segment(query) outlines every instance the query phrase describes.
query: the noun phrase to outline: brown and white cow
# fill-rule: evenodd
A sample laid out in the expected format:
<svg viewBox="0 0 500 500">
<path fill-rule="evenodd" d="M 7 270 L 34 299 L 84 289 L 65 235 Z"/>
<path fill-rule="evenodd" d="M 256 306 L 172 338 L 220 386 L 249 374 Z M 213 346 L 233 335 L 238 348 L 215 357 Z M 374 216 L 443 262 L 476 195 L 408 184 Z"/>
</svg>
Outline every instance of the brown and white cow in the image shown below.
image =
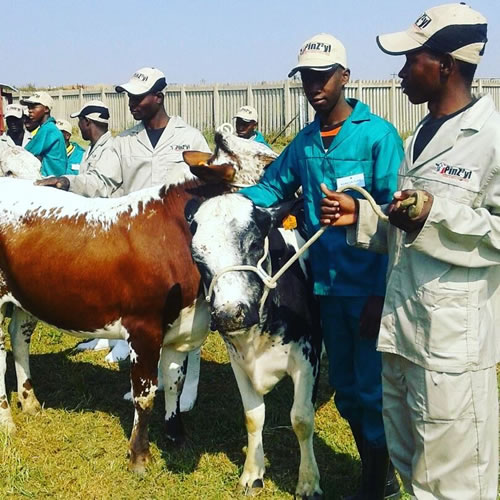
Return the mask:
<svg viewBox="0 0 500 500">
<path fill-rule="evenodd" d="M 157 375 L 160 364 L 165 388 L 166 433 L 175 443 L 184 440 L 179 413 L 179 394 L 184 380 L 186 353 L 200 346 L 207 335 L 209 314 L 205 300 L 199 296 L 200 277 L 190 252 L 191 234 L 185 218 L 186 206 L 228 190 L 228 184 L 206 184 L 195 178 L 175 186 L 145 189 L 117 199 L 90 199 L 50 188 L 34 186 L 31 181 L 0 178 L 0 321 L 9 302 L 41 320 L 76 336 L 118 338 L 127 339 L 130 349 L 131 377 L 135 415 L 130 444 L 130 469 L 142 473 L 150 457 L 147 427 L 158 383 Z M 256 182 L 263 167 L 276 156 L 259 148 L 245 160 L 244 155 L 235 159 L 234 150 L 251 148 L 249 141 L 218 135 L 216 153 L 207 167 L 207 154 L 185 153 L 186 161 L 215 179 L 223 178 L 228 182 Z M 21 328 L 10 328 L 20 402 L 24 411 L 36 411 L 40 406 L 35 395 L 29 369 L 29 341 L 33 326 L 28 317 Z M 7 398 L 5 385 L 6 357 L 4 333 L 0 333 L 0 425 L 11 431 L 15 428 Z"/>
</svg>

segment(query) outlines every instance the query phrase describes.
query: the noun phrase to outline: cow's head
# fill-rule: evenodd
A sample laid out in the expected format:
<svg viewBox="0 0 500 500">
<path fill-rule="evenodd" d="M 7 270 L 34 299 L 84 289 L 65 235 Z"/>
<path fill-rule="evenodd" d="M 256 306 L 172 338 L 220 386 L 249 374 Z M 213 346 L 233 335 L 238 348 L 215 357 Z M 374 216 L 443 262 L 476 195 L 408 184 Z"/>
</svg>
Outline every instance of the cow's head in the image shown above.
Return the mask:
<svg viewBox="0 0 500 500">
<path fill-rule="evenodd" d="M 0 176 L 9 177 L 14 177 L 24 179 L 34 180 L 41 179 L 41 163 L 35 156 L 19 146 L 9 146 L 0 150 Z"/>
<path fill-rule="evenodd" d="M 254 267 L 265 254 L 265 239 L 273 228 L 281 224 L 283 217 L 290 212 L 291 206 L 296 204 L 297 200 L 286 203 L 277 208 L 265 209 L 255 206 L 250 200 L 239 194 L 227 194 L 207 200 L 187 215 L 193 237 L 192 242 L 192 255 L 197 264 L 207 291 L 213 279 L 221 270 L 230 266 L 250 265 Z M 247 270 L 239 270 L 222 273 L 215 282 L 210 297 L 212 328 L 222 333 L 238 332 L 258 323 L 262 319 L 259 312 L 265 286 L 258 274 Z M 270 252 L 261 265 L 268 276 L 271 272 Z"/>
<path fill-rule="evenodd" d="M 243 139 L 231 134 L 223 132 L 215 132 L 215 150 L 213 154 L 194 151 L 187 151 L 183 153 L 184 160 L 190 167 L 192 173 L 207 182 L 217 182 L 221 181 L 239 186 L 255 184 L 260 178 L 266 166 L 270 164 L 278 155 L 264 145 L 251 140 Z"/>
</svg>

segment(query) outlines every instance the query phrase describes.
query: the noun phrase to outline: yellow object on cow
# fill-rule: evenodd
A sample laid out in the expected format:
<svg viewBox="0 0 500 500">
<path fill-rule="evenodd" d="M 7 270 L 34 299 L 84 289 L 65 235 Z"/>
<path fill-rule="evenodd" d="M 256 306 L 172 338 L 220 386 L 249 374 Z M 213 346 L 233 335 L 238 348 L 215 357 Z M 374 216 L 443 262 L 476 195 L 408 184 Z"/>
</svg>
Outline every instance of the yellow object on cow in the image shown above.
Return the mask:
<svg viewBox="0 0 500 500">
<path fill-rule="evenodd" d="M 282 222 L 282 227 L 286 230 L 292 230 L 297 228 L 297 221 L 295 216 L 291 214 L 290 214 L 284 218 Z"/>
</svg>

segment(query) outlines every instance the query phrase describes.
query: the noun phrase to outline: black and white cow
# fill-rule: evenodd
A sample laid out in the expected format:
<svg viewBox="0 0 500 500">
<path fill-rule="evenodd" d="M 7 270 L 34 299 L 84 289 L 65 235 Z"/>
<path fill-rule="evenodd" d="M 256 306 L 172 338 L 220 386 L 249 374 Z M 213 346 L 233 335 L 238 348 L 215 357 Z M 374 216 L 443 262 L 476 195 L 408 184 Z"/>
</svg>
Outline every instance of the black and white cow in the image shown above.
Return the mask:
<svg viewBox="0 0 500 500">
<path fill-rule="evenodd" d="M 214 290 L 209 298 L 211 309 L 211 328 L 221 334 L 226 344 L 243 403 L 248 435 L 248 449 L 244 467 L 239 483 L 247 494 L 263 487 L 264 459 L 262 433 L 265 417 L 264 397 L 286 374 L 292 378 L 294 385 L 294 400 L 291 412 L 291 422 L 299 442 L 301 457 L 296 495 L 305 498 L 319 498 L 322 494 L 319 482 L 319 473 L 313 450 L 314 401 L 320 361 L 321 338 L 313 303 L 312 289 L 306 278 L 306 268 L 303 262 L 298 261 L 279 279 L 275 288 L 266 293 L 262 279 L 253 271 L 231 271 L 220 274 L 210 286 L 215 276 L 228 266 L 255 265 L 260 261 L 266 273 L 274 275 L 304 242 L 298 232 L 274 227 L 282 220 L 282 210 L 257 208 L 250 200 L 239 194 L 230 194 L 208 200 L 187 214 L 193 236 L 192 254 L 199 268 L 205 286 Z M 269 243 L 269 250 L 266 256 L 265 245 L 266 237 Z"/>
</svg>

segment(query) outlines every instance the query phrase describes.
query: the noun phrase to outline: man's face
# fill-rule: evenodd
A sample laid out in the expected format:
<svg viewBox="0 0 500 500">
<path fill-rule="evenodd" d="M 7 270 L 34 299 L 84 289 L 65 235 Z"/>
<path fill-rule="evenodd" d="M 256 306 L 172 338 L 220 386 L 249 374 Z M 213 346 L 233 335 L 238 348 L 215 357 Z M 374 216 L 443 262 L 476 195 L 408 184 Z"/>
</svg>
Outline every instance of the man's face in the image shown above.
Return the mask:
<svg viewBox="0 0 500 500">
<path fill-rule="evenodd" d="M 63 136 L 65 141 L 66 147 L 67 145 L 68 147 L 71 136 L 71 134 L 70 133 L 66 131 L 62 131 Z"/>
<path fill-rule="evenodd" d="M 23 123 L 23 119 L 12 116 L 10 116 L 6 118 L 6 120 L 8 129 L 11 133 L 16 135 L 21 133 L 20 132 L 24 130 Z"/>
<path fill-rule="evenodd" d="M 402 79 L 401 84 L 403 91 L 408 97 L 411 103 L 415 104 L 419 104 L 427 102 L 438 96 L 441 88 L 441 75 L 440 68 L 441 62 L 440 57 L 425 50 L 421 50 L 413 53 L 406 54 L 406 61 L 398 76 Z"/>
<path fill-rule="evenodd" d="M 31 132 L 34 130 L 38 127 L 38 123 L 31 120 L 28 115 L 23 115 L 23 117 L 24 125 L 27 131 Z"/>
<path fill-rule="evenodd" d="M 350 75 L 349 71 L 339 66 L 328 71 L 316 71 L 308 69 L 301 70 L 301 76 L 303 88 L 306 96 L 309 102 L 316 112 L 328 112 L 333 109 L 342 93 L 343 88 L 347 83 Z"/>
<path fill-rule="evenodd" d="M 48 111 L 47 107 L 41 104 L 37 103 L 29 103 L 28 106 L 29 116 L 30 120 L 39 124 L 43 119 L 45 115 Z"/>
<path fill-rule="evenodd" d="M 87 118 L 80 116 L 78 120 L 78 125 L 81 132 L 82 138 L 87 141 L 91 140 L 90 133 L 90 122 Z"/>
<path fill-rule="evenodd" d="M 257 125 L 257 122 L 252 120 L 252 121 L 243 120 L 242 118 L 236 117 L 236 130 L 237 136 L 243 138 L 247 139 L 252 136 Z"/>
<path fill-rule="evenodd" d="M 147 121 L 154 117 L 158 111 L 163 105 L 163 100 L 158 93 L 152 94 L 151 93 L 139 96 L 128 94 L 129 102 L 129 109 L 135 120 L 140 120 Z"/>
</svg>

